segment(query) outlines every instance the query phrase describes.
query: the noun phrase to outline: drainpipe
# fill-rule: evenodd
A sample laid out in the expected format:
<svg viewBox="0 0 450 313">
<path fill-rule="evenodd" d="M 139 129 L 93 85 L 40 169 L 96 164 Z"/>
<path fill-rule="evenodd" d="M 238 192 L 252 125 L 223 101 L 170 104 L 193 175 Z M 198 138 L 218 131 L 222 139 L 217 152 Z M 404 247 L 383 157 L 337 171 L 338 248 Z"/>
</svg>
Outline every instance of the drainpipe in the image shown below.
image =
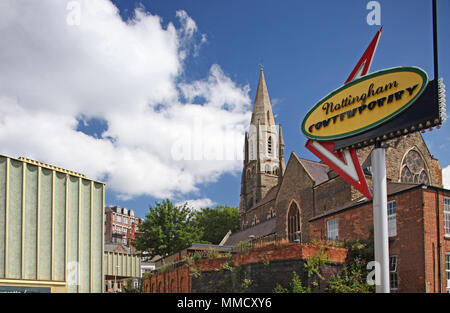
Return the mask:
<svg viewBox="0 0 450 313">
<path fill-rule="evenodd" d="M 439 191 L 440 190 L 436 189 L 436 213 L 437 233 L 437 245 L 438 257 L 437 255 L 438 263 L 438 277 L 439 289 L 439 293 L 442 293 L 442 289 L 441 272 L 441 248 L 440 231 L 440 227 L 439 200 Z"/>
</svg>

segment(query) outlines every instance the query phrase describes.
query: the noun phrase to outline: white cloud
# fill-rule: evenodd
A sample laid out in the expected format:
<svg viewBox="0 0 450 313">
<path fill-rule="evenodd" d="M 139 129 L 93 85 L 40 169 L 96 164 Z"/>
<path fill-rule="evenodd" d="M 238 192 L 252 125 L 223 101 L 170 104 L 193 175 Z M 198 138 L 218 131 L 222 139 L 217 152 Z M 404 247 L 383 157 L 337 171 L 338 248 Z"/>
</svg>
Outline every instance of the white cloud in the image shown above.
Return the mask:
<svg viewBox="0 0 450 313">
<path fill-rule="evenodd" d="M 210 199 L 208 198 L 203 198 L 199 199 L 195 199 L 182 201 L 176 203 L 175 205 L 177 206 L 181 206 L 185 204 L 186 202 L 188 207 L 194 210 L 199 210 L 203 208 L 211 208 L 211 207 L 216 204 Z"/>
<path fill-rule="evenodd" d="M 86 174 L 90 178 L 102 180 L 125 200 L 138 195 L 149 195 L 161 198 L 198 191 L 200 184 L 216 181 L 223 173 L 237 171 L 241 165 L 243 132 L 250 118 L 249 86 L 239 86 L 228 77 L 217 64 L 213 64 L 204 81 L 180 82 L 184 58 L 204 42 L 204 35 L 198 44 L 194 35 L 198 30 L 196 23 L 185 11 L 177 11 L 175 18 L 180 20 L 181 28 L 177 29 L 171 22 L 164 28 L 158 16 L 136 9 L 134 19 L 122 21 L 116 7 L 108 0 L 81 0 L 71 1 L 80 4 L 79 24 L 67 23 L 68 15 L 74 13 L 66 7 L 67 2 L 47 0 L 36 2 L 21 0 L 3 0 L 0 5 L 0 37 L 5 43 L 0 51 L 0 152 L 15 157 L 24 156 Z M 108 129 L 94 138 L 76 130 L 81 115 L 84 121 L 94 118 L 103 120 Z M 188 103 L 182 102 L 181 94 Z"/>
<path fill-rule="evenodd" d="M 450 189 L 450 165 L 449 165 L 442 170 L 442 174 L 443 186 L 445 189 Z"/>
</svg>

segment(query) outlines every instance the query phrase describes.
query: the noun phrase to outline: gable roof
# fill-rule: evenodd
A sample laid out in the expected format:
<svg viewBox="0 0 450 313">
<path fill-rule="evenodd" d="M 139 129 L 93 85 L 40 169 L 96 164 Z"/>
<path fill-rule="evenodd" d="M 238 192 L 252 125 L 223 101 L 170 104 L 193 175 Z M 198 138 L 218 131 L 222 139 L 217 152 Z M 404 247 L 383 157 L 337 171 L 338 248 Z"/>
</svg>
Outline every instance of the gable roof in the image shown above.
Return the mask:
<svg viewBox="0 0 450 313">
<path fill-rule="evenodd" d="M 236 245 L 241 242 L 245 242 L 249 241 L 249 236 L 253 235 L 255 238 L 259 238 L 275 233 L 276 223 L 276 219 L 275 217 L 268 220 L 236 233 L 232 233 L 228 238 L 224 244 L 226 246 L 232 246 Z"/>
<path fill-rule="evenodd" d="M 306 159 L 298 157 L 294 152 L 294 154 L 302 165 L 314 181 L 314 186 L 316 186 L 328 180 L 329 180 L 328 172 L 331 170 L 330 167 L 323 163 Z"/>
<path fill-rule="evenodd" d="M 280 186 L 281 185 L 276 185 L 269 190 L 262 200 L 252 206 L 247 212 L 249 212 L 271 201 L 276 199 Z"/>
</svg>

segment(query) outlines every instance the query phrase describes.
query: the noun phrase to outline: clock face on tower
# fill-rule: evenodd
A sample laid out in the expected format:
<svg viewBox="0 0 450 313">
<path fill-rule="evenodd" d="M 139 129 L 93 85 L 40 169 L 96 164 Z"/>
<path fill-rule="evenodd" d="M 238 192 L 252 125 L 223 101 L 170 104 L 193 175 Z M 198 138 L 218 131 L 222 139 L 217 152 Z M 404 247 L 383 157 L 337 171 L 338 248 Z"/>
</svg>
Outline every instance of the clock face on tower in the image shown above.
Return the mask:
<svg viewBox="0 0 450 313">
<path fill-rule="evenodd" d="M 425 166 L 424 160 L 418 152 L 414 150 L 410 150 L 407 154 L 403 161 L 401 168 L 401 182 L 408 183 L 413 183 L 418 184 L 422 183 L 428 185 L 430 184 L 429 175 Z"/>
</svg>

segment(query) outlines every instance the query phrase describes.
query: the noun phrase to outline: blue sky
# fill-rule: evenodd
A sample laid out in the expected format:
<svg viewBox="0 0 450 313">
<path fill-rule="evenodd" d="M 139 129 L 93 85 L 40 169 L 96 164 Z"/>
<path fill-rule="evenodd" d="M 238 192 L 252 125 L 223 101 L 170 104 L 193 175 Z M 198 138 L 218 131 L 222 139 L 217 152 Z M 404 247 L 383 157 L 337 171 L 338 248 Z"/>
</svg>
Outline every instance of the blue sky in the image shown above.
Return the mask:
<svg viewBox="0 0 450 313">
<path fill-rule="evenodd" d="M 129 99 L 140 104 L 145 98 L 156 114 L 175 103 L 181 107 L 186 104 L 209 105 L 217 109 L 213 115 L 221 123 L 228 121 L 240 126 L 247 125 L 262 62 L 277 124 L 283 124 L 286 160 L 292 151 L 305 158 L 316 159 L 304 146 L 306 139 L 300 131 L 300 124 L 307 111 L 326 94 L 342 85 L 380 26 L 367 24 L 366 18 L 370 11 L 365 0 L 332 1 L 258 0 L 234 1 L 186 0 L 152 0 L 145 1 L 113 0 L 123 21 L 129 21 L 126 26 L 119 26 L 113 16 L 99 16 L 95 22 L 82 17 L 77 33 L 58 24 L 57 14 L 68 14 L 66 5 L 56 8 L 46 4 L 37 9 L 50 16 L 47 30 L 56 35 L 67 30 L 63 44 L 52 42 L 36 30 L 12 19 L 9 28 L 0 23 L 0 34 L 14 34 L 11 46 L 17 50 L 26 44 L 16 40 L 19 28 L 28 30 L 30 36 L 22 38 L 33 48 L 32 63 L 45 64 L 39 74 L 46 76 L 68 64 L 62 57 L 63 52 L 76 53 L 69 63 L 74 65 L 63 76 L 76 72 L 81 78 L 67 81 L 77 87 L 53 91 L 55 96 L 41 99 L 39 107 L 26 104 L 26 100 L 35 94 L 31 86 L 24 95 L 19 87 L 0 88 L 0 108 L 13 107 L 27 116 L 33 112 L 43 115 L 40 125 L 52 124 L 52 119 L 57 119 L 63 133 L 67 131 L 66 140 L 83 147 L 83 153 L 75 154 L 52 148 L 51 144 L 43 148 L 36 148 L 36 141 L 25 139 L 23 134 L 13 133 L 15 145 L 0 135 L 0 153 L 16 156 L 22 155 L 80 171 L 107 183 L 106 204 L 123 206 L 135 210 L 138 216 L 144 217 L 149 205 L 168 196 L 177 203 L 186 200 L 199 200 L 199 204 L 239 206 L 240 162 L 217 165 L 213 162 L 186 161 L 181 165 L 174 161 L 179 171 L 165 175 L 171 164 L 169 153 L 167 159 L 155 143 L 162 135 L 149 136 L 147 146 L 143 132 L 153 132 L 140 127 L 138 119 L 117 109 Z M 397 66 L 419 66 L 433 79 L 432 18 L 431 0 L 393 1 L 380 0 L 382 33 L 370 72 Z M 450 86 L 450 1 L 438 0 L 438 21 L 440 76 Z M 450 127 L 447 122 L 440 129 L 423 134 L 432 154 L 438 158 L 443 168 L 450 165 Z M 26 72 L 11 54 L 0 53 L 0 63 L 13 73 Z M 106 75 L 97 77 L 89 72 L 94 64 L 105 62 L 105 57 L 111 57 Z M 92 38 L 89 31 L 98 36 L 112 36 L 110 40 L 91 51 L 92 46 L 82 46 Z M 145 166 L 131 167 L 139 162 L 161 162 L 157 172 L 146 172 Z M 195 118 L 195 113 L 187 112 L 161 133 L 170 132 L 189 116 Z M 164 55 L 153 64 L 145 64 L 145 57 L 153 58 L 167 49 L 167 63 Z M 46 112 L 39 110 L 56 99 L 62 100 Z M 217 100 L 233 106 L 230 116 L 226 111 Z M 142 53 L 128 50 L 143 41 Z M 148 115 L 147 123 L 162 123 L 153 115 Z M 83 15 L 88 10 L 86 2 L 80 0 Z M 29 74 L 30 82 L 34 76 L 38 86 L 42 76 Z M 216 89 L 224 86 L 228 93 L 222 96 Z M 81 161 L 90 151 L 95 155 L 87 161 Z M 57 135 L 49 130 L 50 138 L 59 143 Z M 113 62 L 122 48 L 119 66 Z M 0 119 L 0 128 L 7 129 L 7 121 Z M 25 13 L 25 22 L 29 18 L 32 26 L 34 17 Z M 12 15 L 19 8 L 2 11 Z M 12 0 L 6 6 L 22 6 Z M 141 20 L 136 17 L 136 8 L 140 8 Z M 121 155 L 120 160 L 104 156 Z M 136 133 L 128 133 L 128 128 L 136 128 Z M 102 104 L 89 102 L 96 97 Z M 158 180 L 164 180 L 164 188 L 158 185 Z M 169 82 L 159 86 L 158 79 Z M 162 36 L 153 37 L 152 29 Z M 108 85 L 108 78 L 118 83 Z M 174 40 L 177 48 L 175 54 L 172 46 Z M 115 94 L 123 85 L 125 90 Z M 181 183 L 171 184 L 179 178 Z M 146 42 L 149 36 L 155 41 Z M 166 112 L 169 117 L 177 114 Z M 121 40 L 114 41 L 114 35 Z M 98 88 L 88 89 L 99 84 Z"/>
</svg>

